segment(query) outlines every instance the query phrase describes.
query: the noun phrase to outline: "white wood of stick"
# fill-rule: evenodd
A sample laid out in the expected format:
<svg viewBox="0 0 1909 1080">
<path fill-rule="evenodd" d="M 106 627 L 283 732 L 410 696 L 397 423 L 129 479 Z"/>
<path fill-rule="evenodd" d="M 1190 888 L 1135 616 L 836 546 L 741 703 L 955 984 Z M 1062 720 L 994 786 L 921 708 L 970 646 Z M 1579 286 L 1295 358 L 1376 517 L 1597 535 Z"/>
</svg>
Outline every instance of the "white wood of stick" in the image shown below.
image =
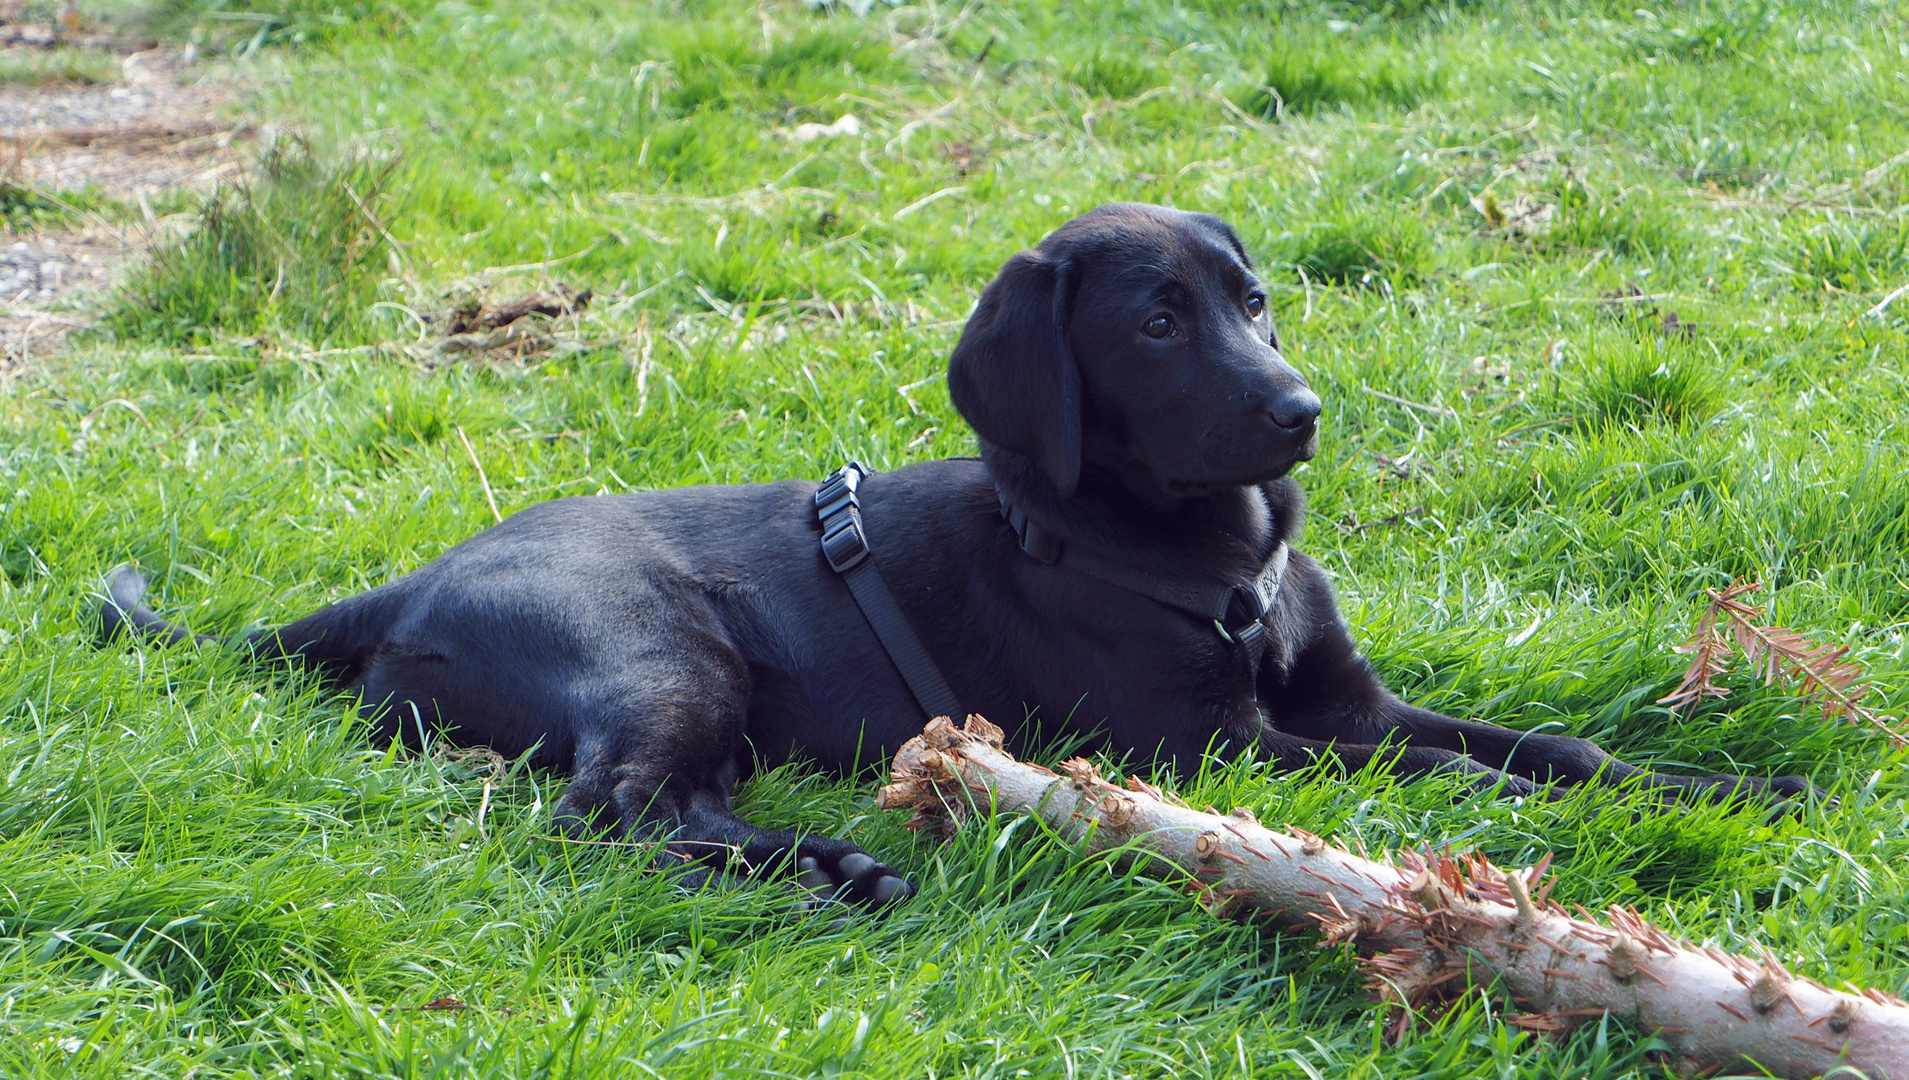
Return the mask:
<svg viewBox="0 0 1909 1080">
<path fill-rule="evenodd" d="M 1061 774 L 1018 761 L 1003 750 L 1001 729 L 972 715 L 962 729 L 939 717 L 900 750 L 880 806 L 918 811 L 911 825 L 951 832 L 977 807 L 1036 815 L 1061 835 L 1100 851 L 1130 845 L 1189 873 L 1215 910 L 1259 909 L 1289 922 L 1317 924 L 1327 944 L 1354 944 L 1381 997 L 1413 1007 L 1435 1004 L 1472 986 L 1498 986 L 1528 1014 L 1514 1022 L 1543 1030 L 1563 1030 L 1609 1013 L 1656 1032 L 1694 1068 L 1756 1068 L 1789 1078 L 1817 1077 L 1839 1066 L 1853 1067 L 1874 1080 L 1909 1080 L 1909 1004 L 1878 991 L 1839 992 L 1787 971 L 1769 955 L 1748 958 L 1675 940 L 1628 909 L 1613 907 L 1601 922 L 1581 908 L 1576 918 L 1533 892 L 1545 866 L 1506 872 L 1481 859 L 1403 853 L 1390 863 L 1358 856 L 1305 831 L 1266 829 L 1243 809 L 1224 815 L 1196 811 L 1138 780 L 1123 788 L 1107 782 L 1084 760 L 1069 761 Z"/>
</svg>

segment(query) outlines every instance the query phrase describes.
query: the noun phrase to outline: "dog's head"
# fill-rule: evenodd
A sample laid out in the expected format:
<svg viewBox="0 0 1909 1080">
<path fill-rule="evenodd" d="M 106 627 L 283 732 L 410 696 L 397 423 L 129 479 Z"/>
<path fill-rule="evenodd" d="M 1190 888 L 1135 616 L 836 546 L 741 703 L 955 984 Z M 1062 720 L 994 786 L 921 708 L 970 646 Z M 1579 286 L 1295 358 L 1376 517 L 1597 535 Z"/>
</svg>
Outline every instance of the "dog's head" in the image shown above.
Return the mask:
<svg viewBox="0 0 1909 1080">
<path fill-rule="evenodd" d="M 1151 499 L 1177 499 L 1275 479 L 1315 453 L 1320 400 L 1281 355 L 1265 292 L 1239 239 L 1219 218 L 1142 204 L 1113 204 L 1063 224 L 1036 248 L 1012 257 L 984 292 L 950 360 L 949 384 L 953 402 L 985 444 L 1025 456 L 1037 464 L 1063 499 L 1075 492 L 1084 463 L 1107 471 Z"/>
</svg>

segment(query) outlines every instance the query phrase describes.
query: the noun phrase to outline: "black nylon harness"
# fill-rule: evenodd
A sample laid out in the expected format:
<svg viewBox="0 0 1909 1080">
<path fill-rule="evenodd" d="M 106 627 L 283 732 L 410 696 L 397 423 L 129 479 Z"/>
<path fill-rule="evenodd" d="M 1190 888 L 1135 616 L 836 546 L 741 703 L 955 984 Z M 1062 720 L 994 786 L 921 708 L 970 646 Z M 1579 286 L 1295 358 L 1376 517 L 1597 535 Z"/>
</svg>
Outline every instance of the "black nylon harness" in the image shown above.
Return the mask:
<svg viewBox="0 0 1909 1080">
<path fill-rule="evenodd" d="M 1144 596 L 1200 619 L 1210 620 L 1216 632 L 1232 649 L 1254 678 L 1268 643 L 1268 620 L 1289 562 L 1290 550 L 1284 540 L 1277 544 L 1253 580 L 1232 585 L 1169 578 L 1110 559 L 1085 548 L 1071 547 L 1040 528 L 997 487 L 1002 514 L 1017 535 L 1024 553 L 1044 564 L 1057 565 Z M 828 564 L 841 576 L 878 639 L 927 716 L 963 716 L 959 702 L 902 611 L 875 564 L 862 523 L 858 487 L 871 471 L 853 460 L 826 478 L 813 499 L 822 530 L 821 549 Z"/>
<path fill-rule="evenodd" d="M 841 577 L 888 655 L 928 717 L 947 716 L 956 720 L 964 717 L 960 704 L 899 606 L 874 561 L 862 523 L 858 487 L 870 471 L 853 460 L 826 478 L 813 498 L 822 529 L 821 550 L 830 567 Z"/>
<path fill-rule="evenodd" d="M 1290 550 L 1284 540 L 1278 543 L 1253 581 L 1229 585 L 1162 577 L 1144 569 L 1124 564 L 1080 547 L 1069 547 L 1040 528 L 997 487 L 1003 515 L 1014 529 L 1025 552 L 1038 561 L 1061 566 L 1145 596 L 1193 616 L 1211 621 L 1217 634 L 1240 654 L 1254 677 L 1267 644 L 1267 623 L 1289 562 Z"/>
</svg>

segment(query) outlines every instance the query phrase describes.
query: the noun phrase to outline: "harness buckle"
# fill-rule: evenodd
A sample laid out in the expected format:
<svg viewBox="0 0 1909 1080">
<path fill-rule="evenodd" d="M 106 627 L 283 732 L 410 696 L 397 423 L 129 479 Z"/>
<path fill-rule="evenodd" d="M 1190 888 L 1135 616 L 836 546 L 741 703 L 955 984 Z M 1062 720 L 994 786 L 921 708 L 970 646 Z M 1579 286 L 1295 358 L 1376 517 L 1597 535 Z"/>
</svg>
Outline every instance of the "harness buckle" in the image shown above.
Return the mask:
<svg viewBox="0 0 1909 1080">
<path fill-rule="evenodd" d="M 1254 621 L 1231 633 L 1232 639 L 1250 655 L 1256 656 L 1263 647 L 1266 631 L 1262 622 Z"/>
<path fill-rule="evenodd" d="M 820 485 L 815 494 L 814 501 L 819 518 L 826 520 L 846 507 L 859 507 L 858 487 L 869 472 L 859 462 L 851 461 L 833 473 Z"/>
<path fill-rule="evenodd" d="M 819 485 L 813 499 L 822 534 L 820 547 L 828 564 L 840 577 L 885 654 L 927 717 L 965 715 L 965 711 L 909 622 L 907 616 L 888 587 L 872 554 L 864 527 L 858 495 L 859 483 L 872 473 L 858 462 L 849 462 Z"/>
<path fill-rule="evenodd" d="M 845 573 L 868 558 L 870 550 L 858 509 L 851 505 L 837 521 L 831 522 L 821 541 L 822 550 L 831 568 L 838 573 Z"/>
<path fill-rule="evenodd" d="M 1229 616 L 1236 613 L 1243 619 L 1257 624 L 1263 620 L 1270 610 L 1266 597 L 1256 581 L 1249 585 L 1236 585 L 1232 587 L 1232 599 L 1229 605 Z"/>
<path fill-rule="evenodd" d="M 817 489 L 814 500 L 824 533 L 820 545 L 829 564 L 837 573 L 844 573 L 860 564 L 869 557 L 869 546 L 861 520 L 858 491 L 860 482 L 867 474 L 867 469 L 858 462 L 851 461 L 830 475 Z"/>
<path fill-rule="evenodd" d="M 1229 627 L 1216 620 L 1215 625 L 1220 631 L 1222 638 L 1243 647 L 1252 655 L 1262 646 L 1266 633 L 1264 621 L 1270 610 L 1267 598 L 1261 590 L 1257 581 L 1250 585 L 1237 585 L 1232 588 L 1232 597 L 1228 607 L 1228 618 L 1237 620 L 1234 626 Z"/>
</svg>

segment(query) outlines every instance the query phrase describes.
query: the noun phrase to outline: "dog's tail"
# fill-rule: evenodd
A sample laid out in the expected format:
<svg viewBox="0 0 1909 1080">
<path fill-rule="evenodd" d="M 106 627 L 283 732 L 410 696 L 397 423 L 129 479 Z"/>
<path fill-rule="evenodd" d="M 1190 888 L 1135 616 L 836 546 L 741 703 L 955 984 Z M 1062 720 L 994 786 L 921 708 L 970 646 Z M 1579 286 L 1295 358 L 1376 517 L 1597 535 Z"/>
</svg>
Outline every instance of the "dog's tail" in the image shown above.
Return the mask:
<svg viewBox="0 0 1909 1080">
<path fill-rule="evenodd" d="M 321 671 L 340 681 L 349 681 L 384 639 L 382 629 L 390 623 L 393 603 L 402 603 L 406 593 L 394 582 L 321 609 L 286 627 L 260 629 L 227 638 L 192 632 L 156 614 L 143 602 L 149 586 L 145 577 L 130 565 L 121 565 L 108 574 L 101 609 L 102 645 L 125 634 L 168 645 L 191 641 L 240 646 L 258 660 L 289 659 Z"/>
<path fill-rule="evenodd" d="M 214 642 L 220 640 L 210 635 L 197 635 L 162 618 L 145 605 L 144 599 L 149 587 L 146 578 L 130 565 L 122 565 L 109 572 L 106 579 L 106 594 L 101 607 L 102 641 L 111 641 L 122 633 L 130 633 L 169 644 L 187 641 Z"/>
</svg>

